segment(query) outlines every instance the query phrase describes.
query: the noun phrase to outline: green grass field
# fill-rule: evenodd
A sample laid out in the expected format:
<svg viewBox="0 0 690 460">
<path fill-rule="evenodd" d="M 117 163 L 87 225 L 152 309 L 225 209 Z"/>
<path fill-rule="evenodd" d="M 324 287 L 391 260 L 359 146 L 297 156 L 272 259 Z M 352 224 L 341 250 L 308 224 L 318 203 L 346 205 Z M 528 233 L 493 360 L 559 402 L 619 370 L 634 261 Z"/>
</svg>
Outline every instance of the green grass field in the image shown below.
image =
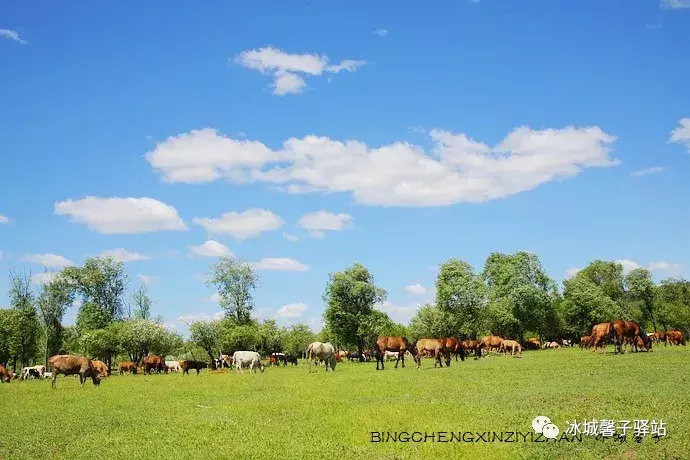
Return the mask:
<svg viewBox="0 0 690 460">
<path fill-rule="evenodd" d="M 321 458 L 326 459 L 469 458 L 475 459 L 518 458 L 616 458 L 635 459 L 690 458 L 690 347 L 658 347 L 651 353 L 602 356 L 579 348 L 525 352 L 523 359 L 499 356 L 451 364 L 450 368 L 434 369 L 432 360 L 426 359 L 420 372 L 413 366 L 376 372 L 374 363 L 339 363 L 334 374 L 308 373 L 305 362 L 296 367 L 267 368 L 265 374 L 239 375 L 232 373 L 190 375 L 110 376 L 96 389 L 89 380 L 82 389 L 73 377 L 60 377 L 57 390 L 52 390 L 49 381 L 26 381 L 0 385 L 0 458 L 97 458 Z M 548 416 L 564 432 L 571 419 L 664 419 L 668 435 L 657 443 L 649 437 L 637 444 L 630 437 L 626 443 L 584 437 L 582 442 L 439 443 L 371 443 L 371 431 L 446 432 L 531 431 L 531 420 L 538 415 Z"/>
</svg>

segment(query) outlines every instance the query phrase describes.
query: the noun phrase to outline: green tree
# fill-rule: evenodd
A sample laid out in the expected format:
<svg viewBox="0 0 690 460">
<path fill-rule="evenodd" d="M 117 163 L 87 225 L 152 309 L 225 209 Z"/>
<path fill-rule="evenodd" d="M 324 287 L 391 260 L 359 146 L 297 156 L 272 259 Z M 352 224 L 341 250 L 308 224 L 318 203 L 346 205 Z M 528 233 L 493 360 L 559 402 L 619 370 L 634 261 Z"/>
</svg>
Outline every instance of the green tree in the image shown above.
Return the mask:
<svg viewBox="0 0 690 460">
<path fill-rule="evenodd" d="M 62 320 L 67 308 L 73 304 L 75 294 L 73 286 L 61 276 L 59 275 L 54 277 L 46 284 L 42 285 L 39 297 L 38 304 L 41 320 L 44 328 L 45 348 L 45 366 L 48 367 L 48 358 L 59 353 L 62 346 L 62 340 L 63 331 Z"/>
<path fill-rule="evenodd" d="M 228 316 L 232 317 L 237 324 L 248 324 L 251 320 L 251 316 L 254 306 L 253 292 L 258 284 L 258 276 L 250 264 L 231 257 L 221 257 L 218 263 L 212 266 L 206 282 L 207 286 L 215 286 L 220 297 L 220 304 Z"/>
<path fill-rule="evenodd" d="M 652 279 L 651 273 L 647 270 L 643 268 L 638 268 L 631 271 L 625 278 L 625 284 L 628 296 L 631 301 L 638 304 L 645 320 L 651 323 L 655 333 L 657 328 L 654 311 L 655 304 L 654 300 L 656 287 Z"/>
<path fill-rule="evenodd" d="M 443 312 L 447 313 L 447 317 L 457 329 L 448 335 L 464 335 L 475 338 L 481 326 L 482 315 L 487 303 L 487 290 L 481 278 L 475 274 L 472 266 L 466 262 L 452 258 L 440 266 L 436 282 L 436 303 Z"/>
<path fill-rule="evenodd" d="M 100 329 L 87 331 L 80 334 L 79 339 L 79 345 L 82 353 L 91 359 L 101 359 L 105 360 L 110 356 L 118 354 L 120 350 L 121 328 L 121 323 L 112 323 L 108 326 Z M 111 366 L 106 362 L 109 370 Z"/>
<path fill-rule="evenodd" d="M 192 322 L 189 326 L 190 336 L 190 341 L 205 351 L 210 358 L 212 368 L 215 369 L 215 360 L 218 355 L 219 343 L 219 322 L 203 321 Z"/>
<path fill-rule="evenodd" d="M 303 356 L 309 344 L 316 341 L 316 336 L 306 324 L 299 323 L 291 326 L 285 334 L 284 345 L 284 351 L 288 354 Z"/>
<path fill-rule="evenodd" d="M 243 350 L 255 351 L 260 347 L 262 339 L 259 325 L 253 320 L 248 323 L 242 324 L 237 324 L 232 318 L 228 317 L 220 321 L 218 330 L 220 346 L 224 352 L 232 353 L 236 351 L 245 351 Z"/>
<path fill-rule="evenodd" d="M 439 307 L 439 306 L 427 304 L 420 308 L 411 320 L 409 328 L 411 337 L 408 338 L 415 341 L 421 338 L 438 338 L 455 335 L 456 326 L 450 312 L 446 310 Z"/>
<path fill-rule="evenodd" d="M 274 319 L 267 319 L 262 322 L 258 329 L 260 340 L 258 347 L 256 351 L 264 355 L 270 355 L 271 353 L 284 351 L 284 344 L 285 330 L 278 327 Z"/>
<path fill-rule="evenodd" d="M 23 367 L 34 363 L 38 355 L 39 350 L 40 330 L 41 330 L 36 307 L 36 298 L 31 289 L 30 274 L 20 274 L 15 272 L 11 272 L 10 277 L 10 288 L 9 293 L 10 303 L 17 314 L 16 328 L 14 334 L 13 348 L 11 352 L 13 356 L 13 366 L 16 370 L 18 361 Z"/>
<path fill-rule="evenodd" d="M 326 307 L 324 314 L 325 321 L 329 329 L 337 337 L 339 344 L 356 344 L 358 351 L 362 351 L 370 318 L 375 304 L 385 301 L 387 294 L 385 290 L 376 286 L 374 282 L 374 278 L 370 271 L 360 263 L 356 263 L 344 271 L 330 275 L 323 297 Z"/>
<path fill-rule="evenodd" d="M 16 351 L 19 347 L 20 338 L 18 334 L 20 314 L 16 309 L 0 309 L 0 364 L 7 365 L 16 355 Z"/>
<path fill-rule="evenodd" d="M 573 335 L 584 335 L 589 333 L 594 324 L 612 320 L 621 317 L 621 305 L 607 296 L 601 286 L 594 283 L 586 276 L 578 276 L 579 272 L 575 277 L 564 281 L 563 306 L 563 313 L 565 326 Z"/>
<path fill-rule="evenodd" d="M 625 294 L 623 272 L 623 266 L 619 263 L 601 260 L 595 260 L 584 269 L 578 272 L 576 277 L 585 278 L 599 287 L 602 293 L 615 302 L 620 302 L 623 298 Z"/>
<path fill-rule="evenodd" d="M 660 285 L 656 288 L 655 305 L 655 309 L 659 323 L 663 326 L 664 330 L 675 328 L 690 333 L 690 281 L 680 278 L 670 278 L 662 281 Z"/>
<path fill-rule="evenodd" d="M 180 335 L 169 331 L 162 325 L 153 321 L 144 319 L 135 319 L 118 323 L 113 323 L 109 328 L 116 328 L 119 339 L 120 349 L 127 354 L 132 361 L 138 362 L 144 357 L 150 354 L 165 356 L 173 353 L 179 351 L 183 344 L 183 340 Z"/>
<path fill-rule="evenodd" d="M 151 320 L 151 313 L 152 301 L 149 295 L 147 288 L 145 284 L 141 284 L 139 288 L 135 292 L 133 296 L 133 302 L 135 307 L 132 315 L 134 319 L 145 320 Z"/>
</svg>

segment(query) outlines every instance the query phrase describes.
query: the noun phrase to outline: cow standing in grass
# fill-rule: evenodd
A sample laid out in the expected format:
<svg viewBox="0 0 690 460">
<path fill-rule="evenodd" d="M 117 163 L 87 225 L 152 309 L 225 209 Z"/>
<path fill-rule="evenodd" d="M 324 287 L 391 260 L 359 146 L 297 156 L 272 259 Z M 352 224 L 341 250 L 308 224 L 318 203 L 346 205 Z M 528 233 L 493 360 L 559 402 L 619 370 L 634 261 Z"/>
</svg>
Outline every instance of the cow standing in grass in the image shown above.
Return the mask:
<svg viewBox="0 0 690 460">
<path fill-rule="evenodd" d="M 71 355 L 57 355 L 50 357 L 48 361 L 52 371 L 52 388 L 56 388 L 56 379 L 59 374 L 68 375 L 78 375 L 82 386 L 88 377 L 91 377 L 94 386 L 100 385 L 100 380 L 98 373 L 93 364 L 88 358 Z"/>
<path fill-rule="evenodd" d="M 207 363 L 202 361 L 192 360 L 183 360 L 179 361 L 179 365 L 182 370 L 183 375 L 188 374 L 190 369 L 195 369 L 199 376 L 200 370 L 207 367 Z"/>
</svg>

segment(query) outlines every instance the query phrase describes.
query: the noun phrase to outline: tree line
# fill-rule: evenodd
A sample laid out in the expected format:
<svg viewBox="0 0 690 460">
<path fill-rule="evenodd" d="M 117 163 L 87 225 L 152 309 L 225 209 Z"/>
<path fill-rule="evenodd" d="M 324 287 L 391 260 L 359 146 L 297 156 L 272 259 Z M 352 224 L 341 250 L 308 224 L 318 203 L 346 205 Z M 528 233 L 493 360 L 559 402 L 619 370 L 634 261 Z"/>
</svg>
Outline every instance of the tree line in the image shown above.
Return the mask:
<svg viewBox="0 0 690 460">
<path fill-rule="evenodd" d="M 151 317 L 152 302 L 143 284 L 127 299 L 128 277 L 123 263 L 110 258 L 87 258 L 83 266 L 71 266 L 51 275 L 48 281 L 35 289 L 28 274 L 10 272 L 10 309 L 0 309 L 0 362 L 14 367 L 34 364 L 55 354 L 74 353 L 105 360 L 109 367 L 115 358 L 137 361 L 148 354 L 210 359 L 212 364 L 219 353 L 253 349 L 265 355 L 281 351 L 299 356 L 313 340 L 330 341 L 339 348 L 363 350 L 371 347 L 378 335 L 402 335 L 411 339 L 448 336 L 475 338 L 488 334 L 501 335 L 520 340 L 535 335 L 545 339 L 567 338 L 576 339 L 590 331 L 593 324 L 620 318 L 638 321 L 649 330 L 676 328 L 690 333 L 690 282 L 679 278 L 669 278 L 656 285 L 647 269 L 637 268 L 624 275 L 623 266 L 617 262 L 596 260 L 564 282 L 561 290 L 547 274 L 536 255 L 528 252 L 509 254 L 495 252 L 489 255 L 480 273 L 465 261 L 453 258 L 440 265 L 435 284 L 435 303 L 421 306 L 407 326 L 397 323 L 376 307 L 386 301 L 388 291 L 376 285 L 373 274 L 360 263 L 329 275 L 324 292 L 324 329 L 315 335 L 305 323 L 280 328 L 273 319 L 259 320 L 254 317 L 254 294 L 260 279 L 250 264 L 232 257 L 222 257 L 210 266 L 206 279 L 207 286 L 216 288 L 224 315 L 216 321 L 194 321 L 189 324 L 189 340 L 167 329 L 161 317 Z M 76 304 L 78 308 L 75 324 L 68 326 L 63 323 L 66 310 Z"/>
</svg>

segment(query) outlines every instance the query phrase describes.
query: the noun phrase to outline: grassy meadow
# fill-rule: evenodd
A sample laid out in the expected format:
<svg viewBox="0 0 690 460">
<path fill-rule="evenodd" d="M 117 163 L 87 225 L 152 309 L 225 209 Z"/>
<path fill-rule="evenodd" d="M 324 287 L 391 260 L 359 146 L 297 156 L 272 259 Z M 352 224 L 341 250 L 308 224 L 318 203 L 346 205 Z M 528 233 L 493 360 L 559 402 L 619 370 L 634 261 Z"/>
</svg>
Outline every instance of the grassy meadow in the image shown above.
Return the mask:
<svg viewBox="0 0 690 460">
<path fill-rule="evenodd" d="M 392 364 L 377 373 L 374 363 L 341 363 L 334 373 L 308 373 L 305 361 L 296 367 L 267 368 L 264 374 L 217 373 L 121 376 L 112 375 L 96 389 L 89 380 L 82 389 L 74 377 L 59 377 L 56 390 L 52 390 L 49 381 L 26 381 L 0 385 L 0 459 L 59 458 L 69 459 L 97 458 L 220 458 L 367 459 L 444 458 L 498 459 L 533 458 L 637 459 L 690 458 L 690 347 L 660 347 L 650 353 L 596 354 L 576 348 L 525 352 L 522 359 L 500 356 L 451 364 L 451 368 L 435 369 L 431 359 L 424 360 L 421 372 L 411 361 L 405 369 L 394 369 Z M 441 443 L 437 442 L 371 443 L 371 431 L 445 432 L 530 431 L 533 417 L 546 415 L 564 432 L 570 419 L 664 419 L 668 435 L 657 443 L 649 437 L 637 444 L 630 437 L 626 443 L 584 437 L 582 442 Z"/>
</svg>

